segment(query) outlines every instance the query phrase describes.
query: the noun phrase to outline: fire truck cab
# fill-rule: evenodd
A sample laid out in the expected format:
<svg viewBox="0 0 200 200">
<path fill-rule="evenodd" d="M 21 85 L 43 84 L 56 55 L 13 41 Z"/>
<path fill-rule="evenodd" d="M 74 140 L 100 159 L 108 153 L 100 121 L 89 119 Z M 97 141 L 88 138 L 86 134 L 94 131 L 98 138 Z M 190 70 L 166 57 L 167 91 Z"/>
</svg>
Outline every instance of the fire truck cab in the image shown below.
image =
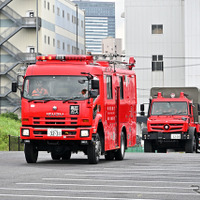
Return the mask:
<svg viewBox="0 0 200 200">
<path fill-rule="evenodd" d="M 132 68 L 134 65 L 135 61 L 132 57 L 129 64 L 125 66 L 129 69 L 118 69 L 116 62 L 102 61 L 94 61 L 93 56 L 83 55 L 69 55 L 63 56 L 49 55 L 47 56 L 38 56 L 36 64 L 28 66 L 25 76 L 22 90 L 21 109 L 21 115 L 22 125 L 20 129 L 20 136 L 25 145 L 24 152 L 27 163 L 33 163 L 37 162 L 38 154 L 39 151 L 46 151 L 50 153 L 53 160 L 65 160 L 70 159 L 72 153 L 76 153 L 82 150 L 88 157 L 89 163 L 95 164 L 99 162 L 100 155 L 105 155 L 105 160 L 123 160 L 126 148 L 134 146 L 136 142 L 136 105 L 137 101 L 136 94 L 136 76 Z M 16 91 L 17 84 L 13 84 L 13 92 Z"/>
</svg>

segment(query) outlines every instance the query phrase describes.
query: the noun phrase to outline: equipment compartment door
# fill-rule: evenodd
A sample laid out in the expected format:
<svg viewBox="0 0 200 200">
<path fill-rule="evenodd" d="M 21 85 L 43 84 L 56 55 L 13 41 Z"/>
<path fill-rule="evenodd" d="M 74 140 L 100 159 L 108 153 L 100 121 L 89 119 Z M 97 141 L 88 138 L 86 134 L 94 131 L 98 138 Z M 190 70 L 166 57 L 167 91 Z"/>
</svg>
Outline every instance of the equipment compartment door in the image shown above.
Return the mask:
<svg viewBox="0 0 200 200">
<path fill-rule="evenodd" d="M 120 132 L 120 125 L 119 127 L 120 123 L 120 118 L 119 114 L 120 104 L 120 87 L 117 86 L 115 89 L 115 122 L 116 126 L 115 137 L 115 146 L 119 146 Z"/>
</svg>

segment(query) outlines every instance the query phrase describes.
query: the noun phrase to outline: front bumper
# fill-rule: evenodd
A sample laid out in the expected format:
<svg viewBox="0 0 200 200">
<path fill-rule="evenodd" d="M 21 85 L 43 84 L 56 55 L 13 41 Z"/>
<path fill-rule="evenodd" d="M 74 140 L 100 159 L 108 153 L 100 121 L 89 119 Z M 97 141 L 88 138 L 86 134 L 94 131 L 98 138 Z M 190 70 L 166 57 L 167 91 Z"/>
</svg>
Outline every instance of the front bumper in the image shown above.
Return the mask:
<svg viewBox="0 0 200 200">
<path fill-rule="evenodd" d="M 186 140 L 190 139 L 190 135 L 186 132 L 187 133 L 183 132 L 168 133 L 162 132 L 150 132 L 148 133 L 143 133 L 142 138 L 144 140 L 161 140 L 166 141 L 177 140 L 175 141 L 180 140 Z"/>
<path fill-rule="evenodd" d="M 64 128 L 48 127 L 37 127 L 26 126 L 22 126 L 20 129 L 20 138 L 23 140 L 92 140 L 93 128 L 91 127 L 84 127 L 72 128 L 68 128 L 62 127 Z M 61 136 L 48 136 L 47 133 L 48 129 L 51 129 L 49 128 L 60 129 L 62 133 Z M 88 130 L 89 134 L 88 136 L 81 137 L 81 130 Z M 23 129 L 29 130 L 29 136 L 23 136 L 22 133 Z"/>
</svg>

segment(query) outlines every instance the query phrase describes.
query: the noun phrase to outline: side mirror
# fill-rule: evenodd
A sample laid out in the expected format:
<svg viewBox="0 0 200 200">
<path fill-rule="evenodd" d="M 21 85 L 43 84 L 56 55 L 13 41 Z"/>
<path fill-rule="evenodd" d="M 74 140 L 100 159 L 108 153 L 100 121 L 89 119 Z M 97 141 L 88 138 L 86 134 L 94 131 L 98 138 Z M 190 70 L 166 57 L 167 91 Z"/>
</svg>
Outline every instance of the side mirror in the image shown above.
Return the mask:
<svg viewBox="0 0 200 200">
<path fill-rule="evenodd" d="M 92 82 L 92 89 L 99 89 L 99 80 L 92 80 L 91 84 Z"/>
<path fill-rule="evenodd" d="M 90 97 L 92 98 L 96 98 L 98 95 L 98 90 L 93 90 L 91 91 L 90 92 Z"/>
<path fill-rule="evenodd" d="M 198 104 L 198 115 L 200 115 L 200 104 Z"/>
<path fill-rule="evenodd" d="M 141 104 L 140 106 L 140 110 L 143 111 L 144 111 L 144 104 Z"/>
<path fill-rule="evenodd" d="M 12 92 L 17 92 L 18 85 L 17 82 L 12 82 Z"/>
<path fill-rule="evenodd" d="M 141 104 L 140 107 L 141 112 L 140 113 L 141 116 L 145 116 L 144 108 L 144 104 Z"/>
</svg>

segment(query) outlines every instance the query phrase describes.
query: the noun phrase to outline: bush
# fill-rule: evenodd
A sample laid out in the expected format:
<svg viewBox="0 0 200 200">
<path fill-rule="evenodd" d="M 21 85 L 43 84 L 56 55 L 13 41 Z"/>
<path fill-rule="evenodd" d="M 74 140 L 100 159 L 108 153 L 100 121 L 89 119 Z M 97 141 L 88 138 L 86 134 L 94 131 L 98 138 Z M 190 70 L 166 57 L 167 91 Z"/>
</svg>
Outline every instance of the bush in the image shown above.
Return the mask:
<svg viewBox="0 0 200 200">
<path fill-rule="evenodd" d="M 9 147 L 9 140 L 8 135 L 17 136 L 21 135 L 20 134 L 20 128 L 21 124 L 20 120 L 19 120 L 17 115 L 12 113 L 5 113 L 0 115 L 0 151 L 7 151 Z"/>
<path fill-rule="evenodd" d="M 16 120 L 16 121 L 20 121 L 17 114 L 9 112 L 5 113 L 2 113 L 1 116 L 4 117 Z"/>
</svg>

